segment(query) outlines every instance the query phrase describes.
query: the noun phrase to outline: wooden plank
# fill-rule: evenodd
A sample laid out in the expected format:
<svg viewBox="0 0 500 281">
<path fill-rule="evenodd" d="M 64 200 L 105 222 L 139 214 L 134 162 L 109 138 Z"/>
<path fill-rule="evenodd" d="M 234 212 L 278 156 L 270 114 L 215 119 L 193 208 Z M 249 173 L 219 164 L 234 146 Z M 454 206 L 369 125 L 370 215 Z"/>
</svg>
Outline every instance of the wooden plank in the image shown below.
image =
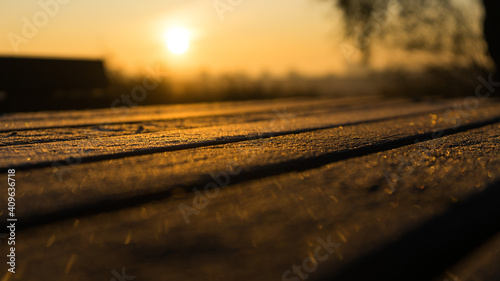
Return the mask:
<svg viewBox="0 0 500 281">
<path fill-rule="evenodd" d="M 451 106 L 449 102 L 437 103 L 422 102 L 424 103 L 406 104 L 405 110 L 401 111 L 392 105 L 380 106 L 371 109 L 357 110 L 351 110 L 343 112 L 325 113 L 297 118 L 288 118 L 284 120 L 278 117 L 273 122 L 265 121 L 246 122 L 236 125 L 225 125 L 201 128 L 124 136 L 113 136 L 101 138 L 92 138 L 81 140 L 44 143 L 33 145 L 18 145 L 6 147 L 0 147 L 0 168 L 15 167 L 21 169 L 22 167 L 51 166 L 53 162 L 64 161 L 71 158 L 82 159 L 98 159 L 129 156 L 202 146 L 246 140 L 275 135 L 297 133 L 302 131 L 315 130 L 364 122 L 368 122 L 412 114 L 442 110 Z M 493 112 L 499 108 L 484 106 L 484 112 Z"/>
<path fill-rule="evenodd" d="M 71 215 L 74 210 L 82 213 L 100 210 L 103 206 L 115 208 L 127 207 L 131 200 L 137 204 L 142 204 L 144 200 L 152 200 L 156 198 L 170 196 L 173 191 L 192 192 L 192 188 L 201 188 L 212 179 L 210 175 L 228 170 L 228 164 L 236 164 L 242 170 L 231 180 L 255 178 L 271 172 L 277 173 L 315 167 L 337 161 L 413 143 L 431 137 L 433 132 L 439 128 L 447 129 L 452 134 L 461 131 L 438 114 L 423 114 L 419 116 L 406 117 L 371 123 L 306 132 L 299 134 L 288 134 L 274 137 L 214 145 L 204 147 L 109 160 L 67 166 L 63 161 L 56 166 L 19 172 L 19 178 L 24 182 L 23 193 L 18 195 L 21 199 L 32 203 L 18 211 L 31 223 L 39 223 L 45 220 L 39 217 L 53 214 L 57 217 Z M 464 125 L 487 120 L 498 116 L 498 106 L 478 111 L 462 121 Z M 40 187 L 39 182 L 44 182 L 44 186 Z"/>
<path fill-rule="evenodd" d="M 260 101 L 232 102 L 206 103 L 187 105 L 136 106 L 127 107 L 125 103 L 119 103 L 116 108 L 101 109 L 73 111 L 53 111 L 29 113 L 3 114 L 0 118 L 2 124 L 0 131 L 5 132 L 34 129 L 86 126 L 92 126 L 106 124 L 149 122 L 153 121 L 225 115 L 230 114 L 240 114 L 278 110 L 284 108 L 303 111 L 312 108 L 328 106 L 332 108 L 341 109 L 347 107 L 359 108 L 365 107 L 364 103 L 398 104 L 405 100 L 382 101 L 375 97 L 369 97 L 360 101 L 360 98 L 326 99 L 313 100 L 307 99 L 287 99 Z"/>
<path fill-rule="evenodd" d="M 477 197 L 488 197 L 500 176 L 500 160 L 498 146 L 500 142 L 500 104 L 492 99 L 480 104 L 477 110 L 459 109 L 451 114 L 447 109 L 457 101 L 412 103 L 405 101 L 375 102 L 359 105 L 359 100 L 319 100 L 301 104 L 304 100 L 295 99 L 286 101 L 288 117 L 281 118 L 273 111 L 282 108 L 281 101 L 211 104 L 165 107 L 141 107 L 132 109 L 133 115 L 124 117 L 110 110 L 4 115 L 0 119 L 7 124 L 2 136 L 9 138 L 0 149 L 0 166 L 17 165 L 18 240 L 17 251 L 18 269 L 16 275 L 5 275 L 2 280 L 110 280 L 123 270 L 138 280 L 175 279 L 190 280 L 302 280 L 350 280 L 362 271 L 355 265 L 369 262 L 361 268 L 383 275 L 384 280 L 411 280 L 412 276 L 404 276 L 405 270 L 420 266 L 417 273 L 427 277 L 435 274 L 423 259 L 429 256 L 429 263 L 444 270 L 450 262 L 469 253 L 472 246 L 486 241 L 483 228 L 498 231 L 497 218 L 479 208 L 478 218 L 461 225 L 446 217 L 447 213 Z M 466 262 L 464 266 L 486 277 L 494 264 L 484 258 L 488 253 L 479 251 L 469 257 L 480 257 L 483 262 Z M 469 246 L 456 252 L 456 256 L 437 251 L 446 249 L 446 242 L 465 241 Z M 458 229 L 457 234 L 425 226 L 434 220 L 443 220 Z M 330 252 L 320 248 L 325 260 L 315 257 L 315 248 L 330 240 L 335 243 Z M 95 130 L 96 122 L 114 120 L 106 128 L 117 131 Z M 392 253 L 391 248 L 417 250 L 418 255 Z M 200 194 L 206 187 L 223 186 L 209 196 Z M 319 266 L 310 272 L 304 271 L 304 264 L 315 267 L 307 257 L 317 260 Z M 84 139 L 87 135 L 98 138 L 100 148 Z M 81 157 L 82 164 L 72 165 L 70 156 Z M 425 238 L 422 245 L 403 241 L 418 241 L 419 232 Z M 67 132 L 74 135 L 69 138 L 50 135 Z M 8 127 L 24 130 L 17 137 Z M 490 196 L 488 202 L 495 202 L 497 192 Z M 6 202 L 6 194 L 0 192 L 0 200 Z M 144 124 L 154 124 L 148 132 Z M 299 275 L 293 265 L 302 267 Z M 135 126 L 143 126 L 145 130 L 137 131 Z M 174 110 L 165 114 L 166 107 Z"/>
<path fill-rule="evenodd" d="M 235 124 L 267 120 L 281 120 L 287 118 L 292 118 L 332 112 L 338 112 L 357 109 L 358 110 L 371 108 L 375 106 L 389 105 L 396 106 L 407 105 L 409 102 L 397 101 L 385 101 L 367 105 L 357 104 L 347 104 L 341 101 L 326 101 L 320 104 L 315 103 L 309 106 L 305 105 L 300 106 L 296 105 L 288 107 L 275 107 L 270 110 L 248 111 L 242 110 L 236 113 L 228 113 L 220 115 L 183 117 L 160 120 L 134 121 L 130 120 L 120 123 L 110 123 L 94 125 L 68 126 L 63 126 L 59 128 L 33 128 L 24 130 L 0 132 L 0 146 L 9 146 L 14 145 L 73 140 L 93 138 L 137 134 L 141 134 L 173 130 L 179 130 L 229 124 Z M 25 122 L 37 119 L 31 113 L 21 119 Z M 81 119 L 89 118 L 81 115 Z M 83 114 L 88 111 L 80 111 Z M 110 114 L 113 110 L 108 110 Z"/>
<path fill-rule="evenodd" d="M 497 264 L 500 264 L 500 235 L 496 235 L 496 236 L 479 247 L 470 255 L 466 257 L 457 264 L 446 270 L 446 272 L 440 276 L 434 279 L 434 281 L 454 281 L 456 280 L 471 281 L 482 280 L 480 281 L 496 280 L 500 274 L 500 269 Z"/>
<path fill-rule="evenodd" d="M 314 255 L 315 249 L 329 239 L 337 245 L 330 254 L 321 248 L 320 254 L 325 258 L 314 271 L 306 273 L 313 281 L 336 272 L 354 260 L 416 228 L 420 224 L 473 194 L 479 192 L 489 183 L 500 176 L 500 160 L 498 153 L 500 126 L 495 124 L 429 141 L 332 163 L 320 168 L 240 183 L 224 189 L 196 214 L 191 216 L 188 226 L 179 211 L 180 204 L 193 206 L 193 194 L 178 194 L 174 197 L 111 213 L 79 218 L 20 232 L 19 259 L 22 263 L 15 278 L 26 280 L 65 280 L 112 279 L 112 269 L 119 271 L 124 267 L 127 274 L 142 280 L 154 280 L 160 277 L 167 280 L 265 280 L 280 279 L 294 264 L 302 267 L 305 259 Z M 395 190 L 391 190 L 384 176 L 388 172 L 403 176 Z M 408 163 L 404 171 L 411 171 L 406 177 L 399 169 L 405 158 Z M 286 278 L 298 277 L 289 273 Z M 365 127 L 366 133 L 375 131 Z"/>
</svg>

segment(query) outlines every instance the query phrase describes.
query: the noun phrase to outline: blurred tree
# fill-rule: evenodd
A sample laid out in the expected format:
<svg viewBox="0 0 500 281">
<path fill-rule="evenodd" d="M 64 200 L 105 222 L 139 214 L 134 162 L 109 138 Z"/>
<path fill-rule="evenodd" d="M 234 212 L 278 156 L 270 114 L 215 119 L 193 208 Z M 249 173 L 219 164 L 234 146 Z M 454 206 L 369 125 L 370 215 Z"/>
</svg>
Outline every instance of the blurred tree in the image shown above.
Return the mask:
<svg viewBox="0 0 500 281">
<path fill-rule="evenodd" d="M 358 51 L 362 64 L 369 64 L 372 51 L 371 41 L 376 37 L 389 43 L 395 44 L 409 51 L 422 50 L 434 53 L 444 52 L 452 54 L 457 60 L 466 60 L 470 63 L 477 65 L 479 56 L 484 53 L 484 45 L 480 39 L 483 35 L 475 31 L 469 20 L 464 15 L 463 11 L 456 4 L 454 0 L 321 0 L 335 3 L 343 12 L 347 35 L 354 40 L 354 45 L 351 51 L 347 50 L 348 55 L 353 54 L 353 50 Z M 500 45 L 498 33 L 500 14 L 500 0 L 482 0 L 485 9 L 484 32 L 484 38 L 488 45 L 489 52 L 496 66 L 500 68 Z M 388 24 L 395 20 L 398 24 Z"/>
<path fill-rule="evenodd" d="M 490 55 L 495 63 L 497 69 L 497 73 L 500 72 L 500 38 L 499 34 L 500 22 L 500 1 L 496 0 L 482 0 L 485 8 L 484 32 L 485 40 L 487 41 Z"/>
</svg>

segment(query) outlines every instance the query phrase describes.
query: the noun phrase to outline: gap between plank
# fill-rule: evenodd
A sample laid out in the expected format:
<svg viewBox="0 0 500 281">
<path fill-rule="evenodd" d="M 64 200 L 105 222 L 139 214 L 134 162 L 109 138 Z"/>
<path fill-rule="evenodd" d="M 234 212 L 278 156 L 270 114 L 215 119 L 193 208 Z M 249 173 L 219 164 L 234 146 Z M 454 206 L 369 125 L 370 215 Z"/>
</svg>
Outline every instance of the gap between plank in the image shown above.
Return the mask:
<svg viewBox="0 0 500 281">
<path fill-rule="evenodd" d="M 317 168 L 332 163 L 386 151 L 414 144 L 416 139 L 436 139 L 433 132 L 426 132 L 390 141 L 382 142 L 351 149 L 347 149 L 328 153 L 315 157 L 291 160 L 275 164 L 260 166 L 241 173 L 231 178 L 231 185 L 253 180 L 287 173 L 304 171 Z M 131 196 L 126 193 L 114 198 L 101 200 L 88 204 L 77 205 L 53 212 L 25 217 L 18 227 L 20 231 L 61 221 L 72 218 L 93 215 L 106 212 L 111 212 L 142 205 L 151 202 L 169 198 L 172 194 L 172 189 L 168 189 Z M 438 138 L 440 138 L 495 124 L 500 122 L 500 117 L 497 117 L 483 121 L 464 125 L 457 128 L 443 129 L 444 134 Z M 179 187 L 185 190 L 189 193 L 194 188 L 207 183 L 202 181 Z"/>
</svg>

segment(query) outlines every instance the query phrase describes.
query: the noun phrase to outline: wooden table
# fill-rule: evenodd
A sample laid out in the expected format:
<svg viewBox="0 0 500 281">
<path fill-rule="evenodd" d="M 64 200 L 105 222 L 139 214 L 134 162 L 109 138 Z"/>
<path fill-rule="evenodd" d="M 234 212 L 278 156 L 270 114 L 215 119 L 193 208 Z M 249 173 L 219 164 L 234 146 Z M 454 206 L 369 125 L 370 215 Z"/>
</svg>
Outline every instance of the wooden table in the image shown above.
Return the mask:
<svg viewBox="0 0 500 281">
<path fill-rule="evenodd" d="M 500 104 L 498 100 L 475 98 L 416 102 L 405 99 L 364 98 L 292 99 L 141 107 L 113 109 L 7 114 L 0 117 L 1 201 L 7 203 L 7 169 L 15 169 L 16 274 L 7 273 L 8 265 L 0 275 L 3 280 L 338 280 L 498 280 L 500 256 L 500 185 Z M 9 254 L 7 229 L 2 227 L 1 256 Z M 0 210 L 2 223 L 8 221 L 7 205 Z"/>
</svg>

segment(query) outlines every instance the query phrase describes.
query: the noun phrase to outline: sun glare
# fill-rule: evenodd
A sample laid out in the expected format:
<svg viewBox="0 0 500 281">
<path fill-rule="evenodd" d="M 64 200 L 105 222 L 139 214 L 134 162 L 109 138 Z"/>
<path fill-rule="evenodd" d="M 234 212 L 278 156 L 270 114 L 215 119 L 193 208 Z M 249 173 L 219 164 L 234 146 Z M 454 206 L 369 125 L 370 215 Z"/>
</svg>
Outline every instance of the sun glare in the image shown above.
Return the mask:
<svg viewBox="0 0 500 281">
<path fill-rule="evenodd" d="M 167 46 L 170 51 L 175 54 L 182 54 L 186 52 L 189 46 L 189 35 L 186 29 L 185 29 L 181 27 L 173 27 L 168 30 L 166 34 L 166 40 Z"/>
</svg>

